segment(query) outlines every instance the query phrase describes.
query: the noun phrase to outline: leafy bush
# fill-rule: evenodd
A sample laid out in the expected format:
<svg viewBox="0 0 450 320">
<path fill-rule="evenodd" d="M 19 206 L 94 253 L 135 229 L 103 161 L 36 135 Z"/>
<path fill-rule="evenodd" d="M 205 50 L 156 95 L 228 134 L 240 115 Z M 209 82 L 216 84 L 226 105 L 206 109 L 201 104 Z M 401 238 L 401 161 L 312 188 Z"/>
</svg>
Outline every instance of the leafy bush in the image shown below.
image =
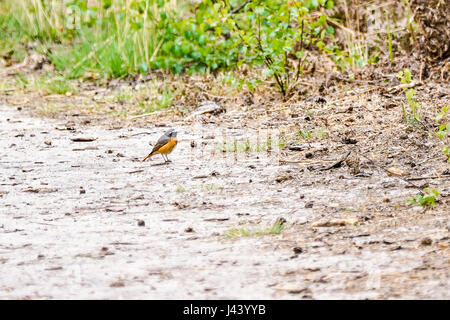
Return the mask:
<svg viewBox="0 0 450 320">
<path fill-rule="evenodd" d="M 240 4 L 235 1 L 227 2 L 215 2 L 211 0 L 203 0 L 193 15 L 181 21 L 166 12 L 161 12 L 160 29 L 164 30 L 164 35 L 160 37 L 162 43 L 161 54 L 151 66 L 155 68 L 167 68 L 176 73 L 199 71 L 211 71 L 233 69 L 244 64 L 251 66 L 265 66 L 265 75 L 274 78 L 281 92 L 285 95 L 298 79 L 307 60 L 306 48 L 326 49 L 326 38 L 332 38 L 334 34 L 334 28 L 328 25 L 328 17 L 324 14 L 319 14 L 319 10 L 334 7 L 333 1 L 298 1 L 272 0 L 246 1 Z M 335 47 L 330 46 L 326 51 L 333 54 Z"/>
</svg>

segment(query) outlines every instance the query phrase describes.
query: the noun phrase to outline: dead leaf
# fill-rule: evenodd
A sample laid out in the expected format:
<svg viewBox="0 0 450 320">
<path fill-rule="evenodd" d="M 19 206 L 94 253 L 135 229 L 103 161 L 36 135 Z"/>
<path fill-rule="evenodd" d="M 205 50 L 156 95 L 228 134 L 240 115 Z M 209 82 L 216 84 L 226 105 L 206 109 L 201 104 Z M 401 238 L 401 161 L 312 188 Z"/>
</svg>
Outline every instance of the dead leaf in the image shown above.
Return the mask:
<svg viewBox="0 0 450 320">
<path fill-rule="evenodd" d="M 396 167 L 391 167 L 386 170 L 386 171 L 389 176 L 405 176 L 406 174 L 407 173 L 403 170 Z"/>
</svg>

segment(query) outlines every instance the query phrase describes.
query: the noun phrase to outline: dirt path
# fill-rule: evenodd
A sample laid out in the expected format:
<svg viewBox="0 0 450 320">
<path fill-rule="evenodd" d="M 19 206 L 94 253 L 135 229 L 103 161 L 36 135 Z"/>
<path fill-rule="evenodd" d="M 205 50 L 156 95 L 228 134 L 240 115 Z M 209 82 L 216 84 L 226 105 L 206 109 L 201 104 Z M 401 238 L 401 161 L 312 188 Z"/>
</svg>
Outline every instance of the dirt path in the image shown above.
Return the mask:
<svg viewBox="0 0 450 320">
<path fill-rule="evenodd" d="M 263 152 L 219 152 L 220 136 L 243 138 L 243 131 L 215 126 L 177 127 L 181 141 L 170 159 L 174 162 L 161 166 L 162 157 L 143 163 L 139 161 L 151 148 L 146 142 L 156 140 L 166 128 L 115 128 L 72 126 L 60 121 L 33 118 L 6 105 L 0 108 L 0 154 L 1 172 L 0 195 L 0 299 L 76 299 L 80 298 L 135 299 L 217 299 L 386 298 L 450 298 L 450 263 L 448 202 L 432 210 L 404 206 L 404 199 L 415 193 L 407 183 L 372 167 L 370 175 L 350 175 L 346 167 L 326 171 L 300 169 L 298 164 L 279 164 L 281 151 Z M 287 220 L 281 233 L 249 237 L 223 236 L 234 229 L 262 230 L 281 217 Z M 74 137 L 97 138 L 91 142 L 73 142 Z M 442 190 L 445 198 L 450 191 L 447 181 Z M 190 140 L 196 140 L 196 147 L 191 147 Z"/>
</svg>

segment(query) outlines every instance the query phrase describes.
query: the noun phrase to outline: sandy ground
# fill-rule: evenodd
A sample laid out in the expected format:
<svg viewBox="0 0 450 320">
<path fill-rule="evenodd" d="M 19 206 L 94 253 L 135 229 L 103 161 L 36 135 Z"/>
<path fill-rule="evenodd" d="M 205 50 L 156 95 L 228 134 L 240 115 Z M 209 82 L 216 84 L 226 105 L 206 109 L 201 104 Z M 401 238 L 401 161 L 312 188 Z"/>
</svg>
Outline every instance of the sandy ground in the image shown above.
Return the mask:
<svg viewBox="0 0 450 320">
<path fill-rule="evenodd" d="M 439 180 L 440 200 L 435 208 L 427 209 L 407 205 L 405 199 L 417 193 L 411 184 L 367 163 L 358 174 L 351 174 L 347 165 L 327 170 L 314 169 L 320 162 L 285 163 L 279 161 L 292 154 L 276 146 L 269 152 L 219 152 L 223 141 L 257 136 L 252 130 L 205 123 L 177 127 L 181 141 L 170 157 L 171 163 L 163 164 L 159 155 L 147 162 L 139 162 L 151 148 L 147 142 L 156 140 L 167 128 L 152 126 L 88 126 L 64 121 L 31 117 L 27 111 L 8 106 L 0 106 L 0 158 L 1 168 L 0 195 L 0 299 L 351 299 L 450 299 L 449 179 Z M 282 233 L 247 237 L 225 237 L 231 229 L 261 230 L 270 226 L 278 217 L 286 220 Z M 328 156 L 328 164 L 340 158 L 353 145 L 345 145 L 338 153 Z M 72 138 L 96 138 L 89 142 L 75 142 Z M 420 166 L 419 174 L 426 174 L 426 166 Z M 259 132 L 262 142 L 267 134 Z"/>
</svg>

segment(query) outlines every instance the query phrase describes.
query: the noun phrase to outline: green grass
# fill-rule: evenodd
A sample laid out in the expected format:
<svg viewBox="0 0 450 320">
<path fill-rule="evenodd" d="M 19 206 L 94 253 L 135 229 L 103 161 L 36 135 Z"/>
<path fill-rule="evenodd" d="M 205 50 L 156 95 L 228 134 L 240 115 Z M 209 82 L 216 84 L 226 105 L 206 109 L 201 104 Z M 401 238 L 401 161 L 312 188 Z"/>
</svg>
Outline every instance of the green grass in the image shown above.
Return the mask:
<svg viewBox="0 0 450 320">
<path fill-rule="evenodd" d="M 65 94 L 74 90 L 70 82 L 69 82 L 65 79 L 52 79 L 51 81 L 47 82 L 45 87 L 46 87 L 49 92 L 57 94 Z"/>
<path fill-rule="evenodd" d="M 50 55 L 50 59 L 57 70 L 63 72 L 69 66 L 68 78 L 78 78 L 89 72 L 98 72 L 104 76 L 114 78 L 119 78 L 124 77 L 129 74 L 148 71 L 148 64 L 150 61 L 149 52 L 154 52 L 156 45 L 156 38 L 157 32 L 148 30 L 136 31 L 138 30 L 130 30 L 126 23 L 120 20 L 116 23 L 112 19 L 107 19 L 94 28 L 82 27 L 79 31 L 80 34 L 77 43 L 70 47 L 60 46 L 54 53 Z"/>
<path fill-rule="evenodd" d="M 328 132 L 327 132 L 321 128 L 316 130 L 304 129 L 300 130 L 297 134 L 300 138 L 305 139 L 309 139 L 316 138 L 321 139 L 325 138 L 328 134 Z"/>
<path fill-rule="evenodd" d="M 148 73 L 150 65 L 157 55 L 161 44 L 157 40 L 162 34 L 163 30 L 158 24 L 158 19 L 152 18 L 159 16 L 159 10 L 182 9 L 185 5 L 180 1 L 170 1 L 162 2 L 159 8 L 154 1 L 133 1 L 125 0 L 103 1 L 103 5 L 87 6 L 87 2 L 82 0 L 67 2 L 56 0 L 16 0 L 12 6 L 10 2 L 0 2 L 0 53 L 8 52 L 12 50 L 19 60 L 25 56 L 23 48 L 25 44 L 34 41 L 39 43 L 42 52 L 46 52 L 55 69 L 70 79 L 82 77 L 86 72 L 97 72 L 107 78 L 118 78 L 137 73 Z"/>
<path fill-rule="evenodd" d="M 175 93 L 170 89 L 164 88 L 161 94 L 152 100 L 149 104 L 143 103 L 139 104 L 143 110 L 144 113 L 149 113 L 160 110 L 170 107 L 175 99 Z"/>
<path fill-rule="evenodd" d="M 49 74 L 45 74 L 40 76 L 26 76 L 22 74 L 17 74 L 15 78 L 18 86 L 27 89 L 34 89 L 39 90 L 47 94 L 60 94 L 73 93 L 77 92 L 77 88 L 75 83 L 61 76 L 57 76 Z"/>
<path fill-rule="evenodd" d="M 280 234 L 283 230 L 285 226 L 284 223 L 285 223 L 284 219 L 279 218 L 269 227 L 254 230 L 245 228 L 235 228 L 228 230 L 223 234 L 226 238 L 249 237 L 257 236 L 272 235 Z"/>
</svg>

